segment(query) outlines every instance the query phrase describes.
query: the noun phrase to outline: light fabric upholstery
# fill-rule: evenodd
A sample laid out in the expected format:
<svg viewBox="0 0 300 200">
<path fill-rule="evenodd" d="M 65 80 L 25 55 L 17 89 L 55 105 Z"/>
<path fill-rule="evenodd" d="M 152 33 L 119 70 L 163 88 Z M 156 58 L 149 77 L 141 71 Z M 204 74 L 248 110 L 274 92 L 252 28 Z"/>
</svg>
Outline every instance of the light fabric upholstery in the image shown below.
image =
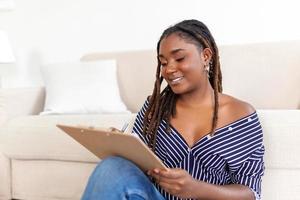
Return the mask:
<svg viewBox="0 0 300 200">
<path fill-rule="evenodd" d="M 281 169 L 300 169 L 300 158 L 299 160 L 300 146 L 300 111 L 298 110 L 259 110 L 258 114 L 260 118 L 263 125 L 263 130 L 265 134 L 264 144 L 270 148 L 266 150 L 266 162 L 268 168 Z"/>
<path fill-rule="evenodd" d="M 224 92 L 251 103 L 258 109 L 300 109 L 300 55 L 300 41 L 291 41 L 289 42 L 283 42 L 260 44 L 237 45 L 227 46 L 222 46 L 220 49 L 221 69 L 222 68 Z"/>
<path fill-rule="evenodd" d="M 251 103 L 256 109 L 300 109 L 300 51 L 300 41 L 295 41 L 291 42 L 285 42 L 254 44 L 241 45 L 219 46 L 221 67 L 223 77 L 223 92 L 244 100 Z M 145 96 L 151 94 L 154 84 L 156 68 L 156 55 L 155 51 L 150 51 L 145 51 L 128 52 L 112 53 L 94 53 L 88 54 L 82 57 L 81 61 L 88 61 L 102 59 L 109 59 L 116 58 L 118 61 L 118 80 L 122 98 L 129 109 L 133 112 L 137 112 L 144 102 Z"/>
<path fill-rule="evenodd" d="M 42 68 L 42 72 L 46 90 L 46 97 L 44 111 L 40 114 L 44 115 L 55 114 L 94 114 L 117 113 L 124 113 L 128 112 L 120 97 L 117 79 L 117 69 L 116 60 L 113 59 L 109 60 L 104 60 L 92 62 L 81 62 L 59 63 L 44 65 Z"/>
<path fill-rule="evenodd" d="M 299 199 L 300 184 L 299 183 L 300 172 L 299 167 L 296 171 L 296 169 L 266 169 L 265 175 L 263 179 L 262 190 L 262 200 L 295 200 Z"/>
<path fill-rule="evenodd" d="M 266 168 L 265 175 L 263 178 L 262 191 L 263 200 L 276 200 L 287 199 L 292 200 L 297 198 L 294 197 L 299 197 L 300 193 L 300 159 L 299 155 L 300 151 L 300 139 L 299 135 L 300 131 L 300 110 L 258 110 L 258 114 L 262 124 L 264 136 L 264 143 L 266 148 L 265 159 L 265 164 Z"/>
<path fill-rule="evenodd" d="M 11 179 L 11 160 L 2 153 L 2 150 L 0 153 L 0 191 L 0 199 L 11 199 L 12 197 L 11 192 L 12 194 Z"/>
<path fill-rule="evenodd" d="M 34 115 L 39 113 L 43 110 L 45 98 L 45 89 L 42 87 L 38 87 L 34 88 L 19 88 L 1 89 L 0 87 L 0 125 L 6 121 L 17 116 L 28 115 Z"/>
<path fill-rule="evenodd" d="M 148 50 L 141 51 L 126 52 L 108 53 L 93 53 L 85 55 L 80 59 L 84 62 L 93 61 L 101 59 L 111 59 L 115 58 L 117 61 L 118 69 L 117 73 L 119 84 L 121 96 L 127 106 L 127 108 L 133 112 L 137 112 L 143 104 L 147 96 L 152 93 L 152 90 L 154 86 L 155 77 L 156 69 L 156 56 L 154 51 Z"/>
<path fill-rule="evenodd" d="M 32 88 L 0 89 L 0 200 L 7 200 L 13 198 L 21 199 L 46 200 L 68 199 L 72 200 L 80 198 L 88 177 L 99 159 L 82 147 L 64 133 L 55 127 L 57 123 L 85 125 L 93 125 L 99 127 L 105 127 L 114 126 L 119 128 L 127 121 L 133 121 L 135 114 L 38 116 L 37 114 L 43 110 L 45 99 L 45 89 L 42 87 Z M 300 112 L 299 108 L 300 96 L 299 60 L 300 50 L 300 42 L 281 42 L 279 43 L 255 44 L 224 46 L 220 48 L 224 85 L 224 92 L 240 98 L 251 103 L 256 108 L 264 130 L 264 141 L 266 149 L 266 174 L 263 180 L 263 200 L 296 200 L 300 195 L 300 160 L 298 155 L 300 151 Z M 118 82 L 122 99 L 131 112 L 136 113 L 152 90 L 156 66 L 155 51 L 137 51 L 135 52 L 105 53 L 95 53 L 86 55 L 81 58 L 83 62 L 105 58 L 116 59 L 118 64 Z"/>
<path fill-rule="evenodd" d="M 135 114 L 108 114 L 104 115 L 78 115 L 24 116 L 14 118 L 0 128 L 0 152 L 4 153 L 0 158 L 0 165 L 1 169 L 0 174 L 0 199 L 10 199 L 11 196 L 18 199 L 79 199 L 89 175 L 99 160 L 97 157 L 80 145 L 65 133 L 56 127 L 56 124 L 64 124 L 86 126 L 94 125 L 96 128 L 113 127 L 121 128 L 125 122 L 130 122 L 129 131 L 132 129 Z"/>
<path fill-rule="evenodd" d="M 96 162 L 100 160 L 83 147 L 78 145 L 76 141 L 71 138 L 61 130 L 56 127 L 56 124 L 74 125 L 83 126 L 89 126 L 93 125 L 95 128 L 114 127 L 121 129 L 124 123 L 134 121 L 135 114 L 107 114 L 105 115 L 65 115 L 37 116 L 21 117 L 13 119 L 4 126 L 1 127 L 0 136 L 2 136 L 0 149 L 5 149 L 6 156 L 16 159 L 31 159 L 38 160 L 40 159 L 85 162 Z M 29 146 L 27 144 L 35 144 Z M 14 147 L 18 146 L 18 148 Z"/>
<path fill-rule="evenodd" d="M 12 196 L 17 199 L 40 200 L 67 199 L 72 200 L 79 199 L 87 182 L 89 176 L 95 166 L 95 163 L 84 162 L 71 162 L 67 161 L 47 160 L 20 160 L 12 159 L 12 168 L 13 174 L 12 183 L 12 188 L 14 188 Z"/>
</svg>

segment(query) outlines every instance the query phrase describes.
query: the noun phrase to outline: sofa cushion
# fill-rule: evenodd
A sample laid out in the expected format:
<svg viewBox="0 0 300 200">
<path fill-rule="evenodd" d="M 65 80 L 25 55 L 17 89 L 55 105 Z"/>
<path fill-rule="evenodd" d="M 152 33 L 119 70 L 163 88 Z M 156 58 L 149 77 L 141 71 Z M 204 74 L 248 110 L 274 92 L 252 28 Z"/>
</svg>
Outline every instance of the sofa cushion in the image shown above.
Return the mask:
<svg viewBox="0 0 300 200">
<path fill-rule="evenodd" d="M 42 71 L 46 89 L 46 98 L 44 111 L 40 114 L 95 114 L 128 112 L 126 107 L 120 97 L 117 79 L 117 68 L 115 60 L 101 60 L 103 61 L 91 62 L 76 62 L 51 64 L 42 66 Z"/>
<path fill-rule="evenodd" d="M 12 186 L 13 188 L 12 195 L 14 199 L 39 200 L 79 200 L 81 197 L 87 183 L 89 177 L 96 165 L 95 163 L 74 162 L 66 161 L 42 160 L 12 160 L 12 170 L 13 174 L 12 181 Z"/>
<path fill-rule="evenodd" d="M 300 89 L 299 91 L 300 79 L 299 67 L 300 61 L 300 41 L 287 41 L 283 42 L 277 42 L 237 45 L 228 45 L 220 46 L 220 58 L 222 74 L 223 88 L 224 93 L 226 93 L 250 103 L 256 108 L 261 109 L 300 109 Z"/>
<path fill-rule="evenodd" d="M 0 168 L 1 166 L 0 175 L 0 198 L 1 200 L 6 199 L 11 199 L 11 187 L 10 187 L 12 183 L 11 182 L 11 172 L 10 167 L 11 169 L 11 163 L 9 159 L 1 152 L 0 153 Z"/>
<path fill-rule="evenodd" d="M 136 114 L 115 114 L 113 115 L 107 114 L 105 115 L 78 115 L 34 116 L 20 117 L 9 121 L 6 125 L 0 128 L 0 151 L 8 157 L 15 159 L 29 159 L 52 160 L 74 161 L 91 162 L 98 162 L 99 159 L 61 130 L 56 127 L 56 124 L 76 125 L 87 126 L 93 126 L 98 128 L 111 127 L 121 128 L 125 122 L 130 122 L 131 126 Z"/>
<path fill-rule="evenodd" d="M 44 106 L 45 91 L 43 87 L 31 87 L 27 88 L 0 88 L 0 125 L 4 124 L 7 120 L 9 120 L 18 116 L 21 116 L 40 113 Z"/>
<path fill-rule="evenodd" d="M 300 131 L 300 110 L 258 110 L 258 115 L 260 119 L 263 128 L 264 138 L 264 142 L 266 150 L 265 155 L 265 162 L 267 168 L 276 169 L 296 169 L 300 170 L 300 159 L 299 155 L 300 149 L 300 139 L 299 135 Z"/>
<path fill-rule="evenodd" d="M 223 86 L 223 92 L 250 103 L 256 108 L 263 109 L 300 109 L 300 92 L 299 88 L 300 82 L 300 75 L 299 71 L 300 59 L 300 41 L 282 41 L 280 42 L 274 42 L 250 44 L 230 45 L 220 45 L 219 47 Z M 101 59 L 116 59 L 118 63 L 118 80 L 120 84 L 121 95 L 129 109 L 133 112 L 137 112 L 144 102 L 147 95 L 152 94 L 157 65 L 156 52 L 153 50 L 146 50 L 142 51 L 137 51 L 120 52 L 106 53 L 90 53 L 85 55 L 80 59 L 83 61 L 93 61 Z"/>
<path fill-rule="evenodd" d="M 262 199 L 265 200 L 293 200 L 298 199 L 297 196 L 299 197 L 300 185 L 299 179 L 300 175 L 300 169 L 296 170 L 297 169 L 271 169 L 267 168 L 264 175 L 262 185 Z"/>
<path fill-rule="evenodd" d="M 108 114 L 106 115 L 81 115 L 35 116 L 19 117 L 10 121 L 4 126 L 0 128 L 0 148 L 2 148 L 2 152 L 11 158 L 22 159 L 48 159 L 61 160 L 80 161 L 97 162 L 99 159 L 62 131 L 57 128 L 56 124 L 80 125 L 100 127 L 108 127 L 113 126 L 117 128 L 121 128 L 125 122 L 130 121 L 132 126 L 136 114 Z M 258 114 L 262 124 L 264 133 L 264 143 L 266 147 L 266 154 L 265 159 L 267 168 L 279 169 L 281 168 L 300 169 L 300 160 L 295 152 L 300 152 L 300 137 L 297 136 L 300 131 L 300 110 L 257 110 Z"/>
</svg>

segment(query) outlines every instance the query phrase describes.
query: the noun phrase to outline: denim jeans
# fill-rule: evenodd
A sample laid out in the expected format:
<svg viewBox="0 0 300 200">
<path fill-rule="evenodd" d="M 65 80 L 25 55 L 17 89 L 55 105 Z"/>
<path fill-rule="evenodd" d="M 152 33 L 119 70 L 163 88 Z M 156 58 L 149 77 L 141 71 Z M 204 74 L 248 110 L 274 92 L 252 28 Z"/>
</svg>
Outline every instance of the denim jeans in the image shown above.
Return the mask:
<svg viewBox="0 0 300 200">
<path fill-rule="evenodd" d="M 90 177 L 81 200 L 164 200 L 164 198 L 149 179 L 136 165 L 129 161 L 123 158 L 114 156 L 113 157 L 109 157 L 101 161 L 97 166 Z"/>
</svg>

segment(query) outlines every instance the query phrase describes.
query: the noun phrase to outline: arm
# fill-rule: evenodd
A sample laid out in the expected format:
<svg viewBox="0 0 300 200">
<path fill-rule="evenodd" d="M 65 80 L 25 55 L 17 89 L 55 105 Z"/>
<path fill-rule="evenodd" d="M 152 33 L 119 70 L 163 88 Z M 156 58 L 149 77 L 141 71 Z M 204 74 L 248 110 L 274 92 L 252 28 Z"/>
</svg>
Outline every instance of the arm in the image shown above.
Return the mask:
<svg viewBox="0 0 300 200">
<path fill-rule="evenodd" d="M 249 156 L 247 160 L 243 162 L 238 168 L 234 169 L 230 169 L 231 173 L 231 184 L 225 185 L 217 185 L 208 183 L 194 179 L 188 172 L 182 169 L 171 169 L 165 170 L 155 169 L 148 172 L 148 175 L 153 176 L 158 184 L 165 190 L 173 195 L 178 196 L 184 198 L 197 198 L 205 200 L 249 200 L 260 199 L 261 178 L 264 172 L 264 164 L 263 159 L 264 151 L 264 147 L 260 146 Z"/>
<path fill-rule="evenodd" d="M 199 186 L 197 187 L 201 187 L 201 190 L 196 190 L 199 191 L 196 197 L 200 199 L 215 200 L 255 200 L 255 197 L 252 191 L 247 186 L 236 184 L 226 185 L 222 186 L 210 184 L 203 182 L 199 182 Z"/>
<path fill-rule="evenodd" d="M 206 200 L 254 200 L 255 198 L 254 194 L 249 187 L 242 185 L 238 184 L 222 185 L 216 185 L 207 183 L 202 181 L 198 181 L 191 177 L 185 170 L 179 169 L 170 169 L 166 171 L 155 169 L 153 170 L 148 172 L 149 175 L 154 177 L 161 187 L 168 192 L 174 195 L 178 196 L 182 198 L 194 198 Z"/>
<path fill-rule="evenodd" d="M 247 159 L 247 160 L 241 163 L 238 168 L 230 169 L 231 173 L 231 183 L 227 185 L 217 185 L 208 183 L 194 179 L 188 172 L 182 169 L 168 169 L 167 171 L 158 169 L 155 169 L 148 172 L 148 175 L 153 176 L 158 184 L 165 190 L 173 195 L 178 196 L 184 198 L 197 198 L 205 200 L 251 200 L 260 199 L 261 189 L 261 179 L 264 173 L 264 163 L 263 159 L 264 151 L 264 146 L 262 145 L 253 152 Z"/>
</svg>

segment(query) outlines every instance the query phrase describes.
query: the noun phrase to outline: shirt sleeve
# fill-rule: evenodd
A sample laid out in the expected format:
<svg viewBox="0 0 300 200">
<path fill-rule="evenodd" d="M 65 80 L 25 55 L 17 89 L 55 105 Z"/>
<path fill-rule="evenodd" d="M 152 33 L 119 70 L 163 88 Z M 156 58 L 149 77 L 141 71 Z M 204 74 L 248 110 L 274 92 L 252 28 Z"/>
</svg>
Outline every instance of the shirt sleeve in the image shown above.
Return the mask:
<svg viewBox="0 0 300 200">
<path fill-rule="evenodd" d="M 262 146 L 263 147 L 259 148 L 254 152 L 252 154 L 239 168 L 236 172 L 232 174 L 232 179 L 233 183 L 240 184 L 247 186 L 253 191 L 255 196 L 257 200 L 261 199 L 261 187 L 262 177 L 264 173 L 264 160 L 263 162 L 264 147 Z"/>
<path fill-rule="evenodd" d="M 261 187 L 262 177 L 264 173 L 264 161 L 263 157 L 265 151 L 263 143 L 263 137 L 262 128 L 259 121 L 257 116 L 253 116 L 253 121 L 251 118 L 239 132 L 240 144 L 231 155 L 231 157 L 229 160 L 229 168 L 231 176 L 231 179 L 234 184 L 241 184 L 249 187 L 253 191 L 255 196 L 257 200 L 261 199 Z"/>
<path fill-rule="evenodd" d="M 145 144 L 148 144 L 149 140 L 149 138 L 145 137 L 143 133 L 143 127 L 144 123 L 143 122 L 145 114 L 146 111 L 149 105 L 149 101 L 147 100 L 146 100 L 143 105 L 139 112 L 138 112 L 134 123 L 132 132 L 138 136 Z"/>
</svg>

